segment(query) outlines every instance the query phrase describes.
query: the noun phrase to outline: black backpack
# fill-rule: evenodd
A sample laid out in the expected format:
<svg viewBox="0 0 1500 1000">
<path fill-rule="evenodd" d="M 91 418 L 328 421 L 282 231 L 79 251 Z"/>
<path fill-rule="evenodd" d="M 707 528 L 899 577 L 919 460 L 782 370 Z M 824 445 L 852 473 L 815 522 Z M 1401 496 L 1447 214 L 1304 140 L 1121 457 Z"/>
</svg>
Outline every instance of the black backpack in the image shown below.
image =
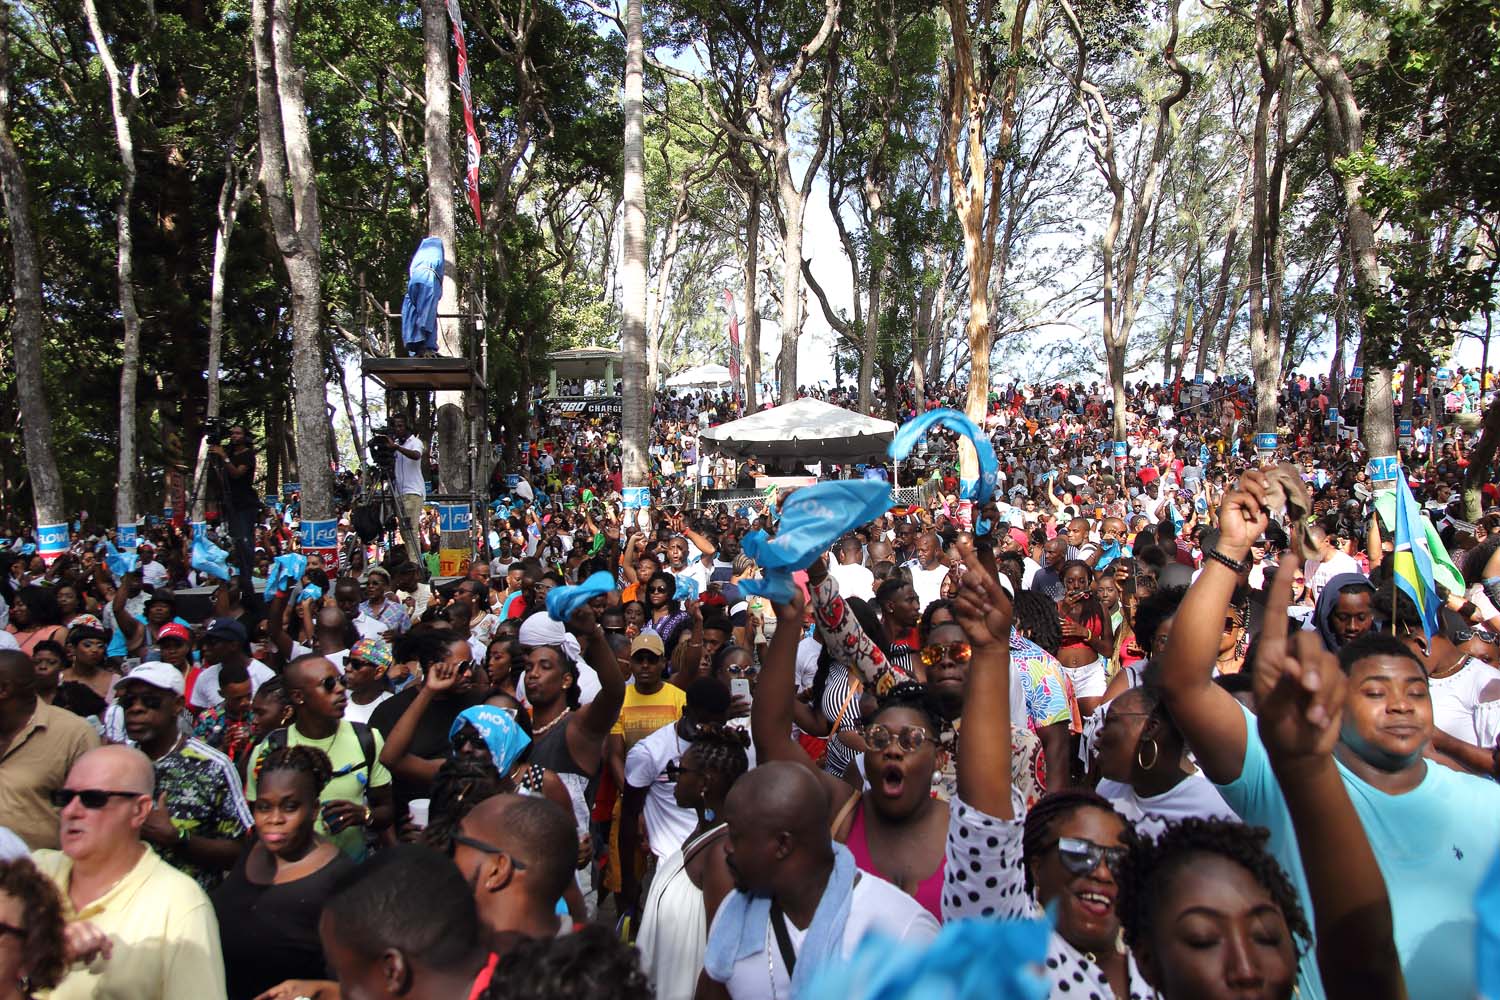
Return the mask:
<svg viewBox="0 0 1500 1000">
<path fill-rule="evenodd" d="M 362 752 L 367 779 L 372 772 L 376 757 L 376 749 L 374 736 L 368 724 L 352 721 L 348 724 L 353 728 Z M 284 748 L 288 745 L 288 728 L 282 727 L 268 733 L 264 741 L 266 752 Z M 350 772 L 346 770 L 334 773 L 333 777 L 340 777 Z"/>
</svg>

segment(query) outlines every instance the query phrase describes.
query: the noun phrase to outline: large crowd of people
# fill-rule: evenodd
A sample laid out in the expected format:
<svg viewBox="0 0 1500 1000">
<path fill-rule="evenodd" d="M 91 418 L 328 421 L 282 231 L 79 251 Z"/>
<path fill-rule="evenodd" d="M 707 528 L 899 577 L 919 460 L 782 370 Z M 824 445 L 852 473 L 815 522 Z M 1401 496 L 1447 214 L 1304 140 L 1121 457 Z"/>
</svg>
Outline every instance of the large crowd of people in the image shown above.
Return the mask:
<svg viewBox="0 0 1500 1000">
<path fill-rule="evenodd" d="M 997 385 L 983 427 L 999 461 L 993 498 L 966 500 L 955 435 L 934 431 L 901 469 L 911 488 L 861 524 L 823 510 L 823 534 L 790 565 L 764 557 L 798 491 L 761 488 L 767 471 L 839 481 L 890 478 L 885 464 L 731 462 L 704 448 L 700 431 L 738 412 L 723 393 L 662 394 L 652 422 L 650 503 L 624 505 L 617 420 L 541 410 L 490 481 L 491 513 L 462 576 L 439 576 L 440 529 L 420 478 L 427 447 L 401 418 L 399 529 L 361 533 L 357 510 L 340 517 L 334 553 L 297 553 L 294 506 L 254 504 L 253 515 L 221 518 L 227 570 L 204 565 L 186 525 L 148 524 L 136 547 L 79 517 L 67 552 L 47 562 L 19 516 L 5 522 L 0 559 L 0 997 L 280 1000 L 381 997 L 768 1000 L 821 995 L 873 935 L 892 961 L 917 953 L 925 988 L 1006 980 L 997 951 L 954 962 L 956 926 L 1046 923 L 1026 971 L 1051 998 L 1475 997 L 1500 904 L 1480 893 L 1500 844 L 1500 493 L 1468 464 L 1490 377 L 1461 371 L 1445 385 L 1415 384 L 1401 460 L 1420 514 L 1438 608 L 1401 587 L 1397 495 L 1369 476 L 1358 430 L 1361 385 L 1296 375 L 1283 387 L 1276 453 L 1257 449 L 1246 382 L 1128 387 L 1122 455 L 1108 386 Z M 877 407 L 900 421 L 962 397 L 960 385 L 917 395 L 910 384 Z M 228 454 L 253 476 L 248 436 L 235 433 Z M 841 389 L 810 393 L 853 405 Z M 1464 504 L 1478 482 L 1480 517 Z"/>
</svg>

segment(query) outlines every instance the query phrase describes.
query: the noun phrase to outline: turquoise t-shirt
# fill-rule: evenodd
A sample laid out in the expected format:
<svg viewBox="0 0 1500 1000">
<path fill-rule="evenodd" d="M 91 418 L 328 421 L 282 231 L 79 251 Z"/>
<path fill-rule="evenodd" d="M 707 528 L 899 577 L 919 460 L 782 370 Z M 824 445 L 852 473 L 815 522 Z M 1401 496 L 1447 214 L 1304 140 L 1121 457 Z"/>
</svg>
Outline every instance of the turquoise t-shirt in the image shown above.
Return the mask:
<svg viewBox="0 0 1500 1000">
<path fill-rule="evenodd" d="M 1476 995 L 1474 899 L 1479 885 L 1493 862 L 1500 839 L 1500 784 L 1428 762 L 1426 776 L 1413 791 L 1393 796 L 1370 786 L 1339 763 L 1339 770 L 1384 877 L 1391 904 L 1396 942 L 1411 1000 L 1452 1000 Z M 1226 801 L 1247 824 L 1267 827 L 1270 832 L 1269 849 L 1293 881 L 1311 925 L 1312 910 L 1307 883 L 1286 803 L 1272 770 L 1253 715 L 1246 711 L 1247 738 L 1245 760 L 1240 777 L 1218 788 Z M 1317 970 L 1315 949 L 1310 947 L 1302 959 L 1299 983 L 1304 1000 L 1321 1000 L 1324 994 Z"/>
</svg>

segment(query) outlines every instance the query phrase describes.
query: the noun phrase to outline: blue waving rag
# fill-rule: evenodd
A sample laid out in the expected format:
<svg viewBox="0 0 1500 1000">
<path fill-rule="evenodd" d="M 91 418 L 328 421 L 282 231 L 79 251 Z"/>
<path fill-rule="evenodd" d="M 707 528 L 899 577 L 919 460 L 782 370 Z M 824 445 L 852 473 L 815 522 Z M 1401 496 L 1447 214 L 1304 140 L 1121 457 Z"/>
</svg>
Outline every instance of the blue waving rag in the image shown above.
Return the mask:
<svg viewBox="0 0 1500 1000">
<path fill-rule="evenodd" d="M 502 776 L 508 776 L 517 759 L 531 742 L 530 738 L 515 721 L 511 711 L 482 703 L 466 709 L 455 718 L 449 733 L 450 744 L 466 724 L 472 725 L 484 741 L 489 750 L 495 767 Z"/>
<path fill-rule="evenodd" d="M 1045 1000 L 1050 986 L 1039 970 L 1046 957 L 1051 928 L 1049 920 L 1032 920 L 963 920 L 946 924 L 936 938 L 920 944 L 905 944 L 874 933 L 865 939 L 848 961 L 832 962 L 824 966 L 809 987 L 805 1000 L 930 1000 Z"/>
<path fill-rule="evenodd" d="M 201 536 L 194 539 L 191 554 L 191 567 L 198 572 L 226 581 L 232 576 L 227 566 L 228 553 L 209 542 L 206 537 Z"/>
<path fill-rule="evenodd" d="M 616 588 L 616 581 L 609 572 L 600 571 L 593 574 L 580 585 L 555 587 L 547 593 L 545 603 L 548 616 L 560 622 L 567 622 L 575 611 L 595 596 L 608 593 Z"/>
<path fill-rule="evenodd" d="M 299 553 L 290 553 L 276 557 L 269 572 L 265 593 L 268 597 L 283 590 L 288 590 L 300 579 L 306 570 L 307 557 Z"/>
<path fill-rule="evenodd" d="M 889 509 L 891 502 L 890 486 L 885 482 L 870 480 L 845 480 L 824 482 L 794 491 L 783 505 L 777 534 L 773 539 L 761 530 L 750 533 L 742 540 L 742 550 L 765 571 L 761 580 L 745 579 L 739 584 L 741 592 L 766 597 L 778 603 L 790 602 L 796 590 L 791 573 L 804 568 L 817 556 L 850 530 L 872 520 Z"/>
<path fill-rule="evenodd" d="M 111 573 L 117 578 L 136 570 L 139 565 L 139 555 L 133 552 L 125 553 L 120 552 L 112 542 L 106 540 L 103 544 L 106 550 L 106 564 Z"/>
<path fill-rule="evenodd" d="M 420 244 L 410 263 L 408 288 L 402 304 L 402 340 L 409 348 L 435 351 L 437 346 L 437 312 L 441 294 L 444 271 L 444 250 L 442 238 L 428 236 Z"/>
<path fill-rule="evenodd" d="M 790 996 L 795 1000 L 802 996 L 820 968 L 837 958 L 850 911 L 856 869 L 852 853 L 843 844 L 833 843 L 834 866 L 797 956 L 790 984 Z M 738 960 L 760 954 L 767 946 L 771 904 L 770 897 L 752 896 L 736 890 L 725 899 L 712 923 L 704 957 L 704 968 L 715 981 L 727 983 Z"/>
<path fill-rule="evenodd" d="M 680 601 L 694 600 L 699 597 L 699 582 L 695 579 L 684 574 L 675 576 L 675 583 L 674 600 Z"/>
<path fill-rule="evenodd" d="M 979 427 L 966 415 L 954 409 L 942 408 L 926 412 L 901 425 L 888 448 L 889 456 L 897 460 L 906 459 L 918 441 L 935 425 L 941 425 L 969 439 L 978 454 L 980 476 L 977 482 L 965 481 L 962 486 L 962 497 L 982 504 L 988 502 L 997 488 L 999 465 L 992 443 Z"/>
</svg>

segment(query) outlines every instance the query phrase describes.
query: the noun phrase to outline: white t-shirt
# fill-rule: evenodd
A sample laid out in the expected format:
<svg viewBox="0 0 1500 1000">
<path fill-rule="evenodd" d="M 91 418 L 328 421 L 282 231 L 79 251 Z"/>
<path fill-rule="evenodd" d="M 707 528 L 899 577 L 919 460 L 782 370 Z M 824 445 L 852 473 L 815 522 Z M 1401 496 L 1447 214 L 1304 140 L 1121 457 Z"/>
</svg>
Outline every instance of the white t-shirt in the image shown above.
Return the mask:
<svg viewBox="0 0 1500 1000">
<path fill-rule="evenodd" d="M 195 682 L 189 701 L 191 707 L 197 709 L 206 709 L 217 705 L 222 699 L 219 682 L 220 664 L 214 664 L 200 672 Z M 252 696 L 262 684 L 276 676 L 270 668 L 252 658 L 247 668 L 251 682 Z"/>
<path fill-rule="evenodd" d="M 348 649 L 326 654 L 319 654 L 332 663 L 338 673 L 342 675 L 345 669 L 345 661 Z M 291 658 L 309 655 L 316 651 L 306 645 L 293 641 L 291 648 Z"/>
<path fill-rule="evenodd" d="M 681 738 L 675 722 L 663 726 L 637 742 L 627 754 L 624 770 L 627 785 L 648 789 L 643 809 L 650 848 L 657 858 L 667 858 L 680 849 L 697 825 L 696 812 L 677 806 L 674 796 L 675 783 L 666 779 L 665 770 L 669 762 L 680 761 L 681 756 L 692 744 Z"/>
<path fill-rule="evenodd" d="M 1351 557 L 1341 551 L 1336 551 L 1327 559 L 1314 563 L 1311 572 L 1307 572 L 1309 567 L 1304 567 L 1309 594 L 1313 601 L 1317 600 L 1327 582 L 1335 576 L 1346 573 L 1357 574 L 1362 573 L 1359 564 Z"/>
<path fill-rule="evenodd" d="M 141 574 L 142 583 L 146 586 L 153 587 L 163 586 L 167 583 L 168 575 L 165 566 L 153 559 L 140 565 L 139 569 Z"/>
<path fill-rule="evenodd" d="M 1440 678 L 1430 678 L 1429 683 L 1434 725 L 1453 738 L 1488 748 L 1493 744 L 1480 744 L 1476 715 L 1480 705 L 1500 700 L 1500 671 L 1473 657 L 1469 657 L 1456 673 Z"/>
<path fill-rule="evenodd" d="M 815 632 L 814 636 L 805 636 L 800 639 L 797 647 L 795 672 L 796 688 L 799 693 L 813 686 L 818 668 L 818 663 L 823 647 Z"/>
<path fill-rule="evenodd" d="M 941 597 L 942 584 L 948 573 L 948 566 L 940 564 L 931 569 L 923 569 L 918 561 L 913 560 L 907 564 L 912 580 L 912 586 L 919 600 L 920 610 L 925 610 L 927 606 Z"/>
<path fill-rule="evenodd" d="M 383 638 L 388 628 L 383 622 L 361 611 L 352 622 L 360 638 Z"/>
<path fill-rule="evenodd" d="M 384 691 L 373 701 L 365 705 L 358 704 L 350 697 L 345 706 L 343 717 L 345 721 L 356 722 L 367 724 L 374 710 L 387 700 L 394 696 L 391 691 Z"/>
<path fill-rule="evenodd" d="M 422 464 L 420 458 L 414 459 L 398 452 L 395 457 L 394 480 L 397 494 L 412 494 L 425 498 L 425 482 L 422 473 Z M 421 440 L 413 434 L 399 444 L 399 448 L 424 452 Z"/>
<path fill-rule="evenodd" d="M 924 943 L 936 937 L 940 929 L 936 919 L 910 896 L 883 879 L 862 871 L 853 887 L 849 913 L 839 951 L 839 958 L 849 959 L 867 934 L 875 933 L 898 942 Z M 726 985 L 732 1000 L 781 1000 L 790 996 L 790 977 L 773 936 L 769 949 L 736 961 Z M 788 921 L 786 927 L 794 953 L 799 952 L 807 932 Z"/>
<path fill-rule="evenodd" d="M 1199 771 L 1186 778 L 1173 788 L 1156 796 L 1140 797 L 1130 785 L 1105 779 L 1096 786 L 1098 793 L 1110 801 L 1123 816 L 1132 821 L 1137 832 L 1147 836 L 1156 837 L 1165 830 L 1168 824 L 1192 817 L 1237 820 L 1237 816 L 1224 800 L 1215 785 Z"/>
<path fill-rule="evenodd" d="M 868 601 L 874 601 L 873 573 L 867 568 L 858 564 L 833 563 L 829 567 L 829 575 L 833 577 L 838 584 L 840 595 L 846 598 L 858 598 Z"/>
<path fill-rule="evenodd" d="M 701 557 L 692 559 L 680 570 L 667 567 L 666 572 L 670 573 L 676 578 L 688 578 L 697 582 L 699 595 L 706 593 L 711 578 L 711 570 L 704 562 Z"/>
</svg>

